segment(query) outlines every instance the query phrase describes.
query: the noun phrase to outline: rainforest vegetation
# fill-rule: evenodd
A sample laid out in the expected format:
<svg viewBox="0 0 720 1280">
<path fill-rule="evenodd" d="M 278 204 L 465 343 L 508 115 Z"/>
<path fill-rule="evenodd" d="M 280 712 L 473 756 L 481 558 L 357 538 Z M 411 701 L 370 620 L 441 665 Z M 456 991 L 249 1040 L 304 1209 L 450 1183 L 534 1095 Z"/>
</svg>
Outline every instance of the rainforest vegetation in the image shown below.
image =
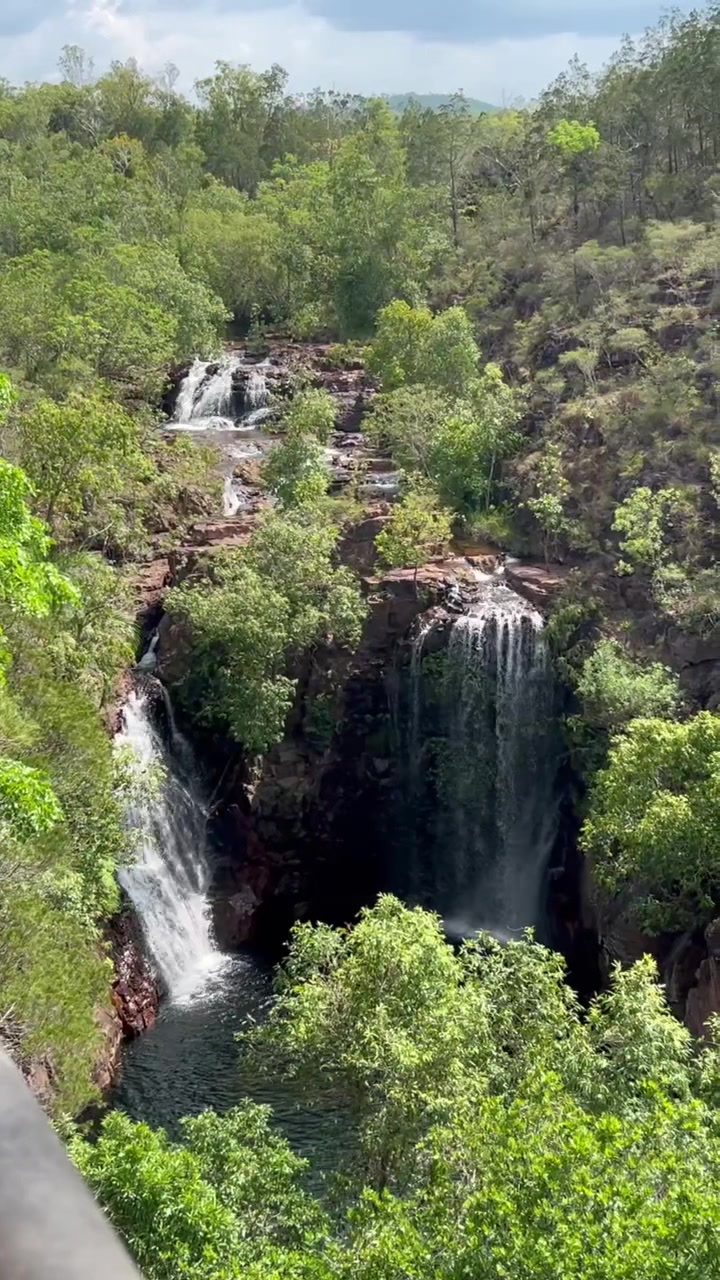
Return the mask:
<svg viewBox="0 0 720 1280">
<path fill-rule="evenodd" d="M 216 509 L 220 485 L 212 451 L 160 430 L 168 382 L 196 356 L 217 355 L 227 334 L 243 335 L 260 350 L 272 333 L 325 343 L 337 367 L 362 359 L 378 390 L 362 429 L 394 456 L 404 488 L 376 548 L 385 564 L 415 569 L 459 533 L 569 570 L 547 627 L 565 696 L 566 756 L 583 851 L 600 897 L 621 901 L 648 937 L 706 926 L 720 905 L 720 682 L 687 687 L 663 647 L 709 646 L 720 625 L 720 440 L 717 393 L 720 298 L 720 8 L 669 17 L 593 77 L 576 60 L 533 106 L 477 114 L 459 93 L 439 110 L 329 93 L 290 95 L 281 67 L 261 73 L 222 61 L 189 101 L 176 92 L 174 69 L 152 78 L 131 61 L 96 77 L 81 50 L 65 48 L 57 83 L 0 87 L 0 1033 L 18 1059 L 40 1054 L 52 1065 L 54 1111 L 76 1115 L 90 1099 L 111 975 L 105 928 L 120 904 L 116 870 L 134 856 L 122 809 L 134 780 L 106 725 L 120 675 L 135 658 L 136 577 L 152 556 L 180 545 L 193 518 Z M 150 1280 L 180 1277 L 526 1277 L 530 1280 L 704 1279 L 719 1270 L 719 1062 L 711 1037 L 700 1053 L 667 1007 L 651 960 L 614 973 L 609 987 L 581 1010 L 557 956 L 528 939 L 501 947 L 488 938 L 451 949 L 436 917 L 383 897 L 350 932 L 309 925 L 295 929 L 270 1022 L 242 1049 L 293 1075 L 312 1100 L 321 1082 L 345 1101 L 352 1140 L 336 1186 L 310 1193 L 302 1163 L 256 1105 L 187 1120 L 180 1143 L 113 1112 L 95 1142 L 72 1138 L 71 1152 Z M 354 503 L 331 497 L 324 448 L 333 426 L 333 407 L 316 387 L 297 385 L 263 478 L 275 501 L 244 547 L 171 590 L 165 605 L 192 632 L 193 670 L 179 694 L 190 717 L 230 735 L 251 756 L 280 740 L 293 699 L 293 658 L 323 640 L 357 644 L 367 605 L 336 550 Z"/>
</svg>

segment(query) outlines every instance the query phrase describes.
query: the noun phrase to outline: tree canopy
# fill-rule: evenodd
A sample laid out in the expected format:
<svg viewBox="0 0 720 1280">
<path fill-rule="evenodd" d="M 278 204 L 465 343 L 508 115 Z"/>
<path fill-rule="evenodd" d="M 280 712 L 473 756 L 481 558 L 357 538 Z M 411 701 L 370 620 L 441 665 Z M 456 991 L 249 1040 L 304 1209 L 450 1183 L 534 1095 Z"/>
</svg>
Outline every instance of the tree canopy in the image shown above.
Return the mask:
<svg viewBox="0 0 720 1280">
<path fill-rule="evenodd" d="M 668 1011 L 650 959 L 614 975 L 609 991 L 593 1001 L 585 1017 L 564 980 L 560 958 L 526 938 L 502 946 L 485 936 L 457 951 L 445 941 L 438 918 L 385 896 L 348 931 L 304 924 L 296 927 L 269 1023 L 249 1034 L 266 1066 L 291 1072 L 311 1104 L 336 1089 L 349 1114 L 343 1176 L 323 1204 L 302 1188 L 303 1165 L 268 1123 L 267 1112 L 248 1103 L 222 1117 L 209 1112 L 183 1122 L 182 1145 L 118 1114 L 106 1118 L 98 1142 L 75 1141 L 73 1155 L 150 1280 L 175 1275 L 324 1277 L 465 1275 L 494 1278 L 500 1274 L 584 1280 L 711 1274 L 717 1263 L 717 1137 L 711 1096 L 718 1052 L 710 1047 L 694 1061 L 686 1032 Z"/>
</svg>

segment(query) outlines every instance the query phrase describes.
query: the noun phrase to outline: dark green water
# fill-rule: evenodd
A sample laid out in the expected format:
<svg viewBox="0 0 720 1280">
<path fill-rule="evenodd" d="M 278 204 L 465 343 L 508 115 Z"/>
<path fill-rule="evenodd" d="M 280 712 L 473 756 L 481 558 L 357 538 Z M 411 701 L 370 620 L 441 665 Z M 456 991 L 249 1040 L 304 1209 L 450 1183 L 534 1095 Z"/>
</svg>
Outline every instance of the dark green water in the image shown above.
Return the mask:
<svg viewBox="0 0 720 1280">
<path fill-rule="evenodd" d="M 179 1118 L 210 1108 L 223 1113 L 245 1097 L 272 1107 L 274 1119 L 296 1151 L 311 1160 L 314 1176 L 336 1169 L 341 1151 L 347 1146 L 348 1116 L 331 1102 L 312 1110 L 299 1099 L 296 1084 L 259 1070 L 235 1039 L 236 1033 L 267 1016 L 272 997 L 271 968 L 250 954 L 216 957 L 217 967 L 206 972 L 181 996 L 162 1007 L 155 1027 L 126 1047 L 121 1078 L 113 1098 L 113 1104 L 135 1118 L 166 1129 L 177 1138 Z"/>
</svg>

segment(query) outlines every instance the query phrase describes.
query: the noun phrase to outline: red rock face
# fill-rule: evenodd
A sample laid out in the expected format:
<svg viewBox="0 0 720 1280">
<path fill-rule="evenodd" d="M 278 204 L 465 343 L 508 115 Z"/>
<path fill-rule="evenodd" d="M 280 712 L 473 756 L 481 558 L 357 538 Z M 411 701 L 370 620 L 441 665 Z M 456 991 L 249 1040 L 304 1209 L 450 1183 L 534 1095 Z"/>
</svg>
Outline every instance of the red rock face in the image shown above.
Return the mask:
<svg viewBox="0 0 720 1280">
<path fill-rule="evenodd" d="M 517 563 L 506 565 L 505 576 L 510 587 L 540 610 L 547 608 L 556 594 L 560 591 L 571 569 L 569 566 L 553 565 L 551 569 L 542 565 Z"/>
<path fill-rule="evenodd" d="M 112 952 L 116 976 L 112 988 L 112 1003 L 122 1031 L 122 1038 L 133 1038 L 151 1027 L 156 1019 L 159 1002 L 158 988 L 142 951 L 138 929 L 130 913 L 126 912 L 115 920 L 111 927 Z"/>
</svg>

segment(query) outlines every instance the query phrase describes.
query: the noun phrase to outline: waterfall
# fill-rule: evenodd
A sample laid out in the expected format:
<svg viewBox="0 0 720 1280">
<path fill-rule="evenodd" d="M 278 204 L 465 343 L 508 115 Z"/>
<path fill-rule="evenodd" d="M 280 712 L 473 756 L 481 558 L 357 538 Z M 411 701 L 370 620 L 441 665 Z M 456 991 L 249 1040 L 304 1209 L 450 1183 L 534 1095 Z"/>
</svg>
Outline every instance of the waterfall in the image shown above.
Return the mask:
<svg viewBox="0 0 720 1280">
<path fill-rule="evenodd" d="M 176 404 L 175 415 L 175 421 L 179 423 L 187 423 L 191 421 L 196 398 L 200 387 L 207 374 L 208 364 L 196 358 L 188 373 L 179 388 Z"/>
<path fill-rule="evenodd" d="M 122 726 L 116 737 L 118 746 L 128 748 L 140 776 L 149 775 L 148 795 L 141 787 L 141 797 L 128 805 L 127 822 L 136 837 L 136 860 L 120 872 L 120 881 L 136 910 L 150 957 L 159 977 L 171 996 L 177 996 L 198 973 L 208 968 L 218 956 L 211 937 L 206 893 L 209 881 L 205 833 L 206 815 L 193 783 L 192 749 L 177 729 L 167 695 L 157 680 L 146 677 L 141 688 L 132 691 L 123 709 Z M 168 734 L 167 745 L 154 723 L 151 690 L 165 699 Z M 160 778 L 153 779 L 153 766 L 161 766 Z"/>
<path fill-rule="evenodd" d="M 483 582 L 481 597 L 470 612 L 456 618 L 451 626 L 443 673 L 429 690 L 423 666 L 423 647 L 428 631 L 419 632 L 412 657 L 409 714 L 409 772 L 415 817 L 415 853 L 410 855 L 411 877 L 422 874 L 408 892 L 441 912 L 449 932 L 461 936 L 483 927 L 505 937 L 539 922 L 542 884 L 557 829 L 558 804 L 555 789 L 558 758 L 554 712 L 554 680 L 544 638 L 542 616 L 498 579 L 490 577 Z M 424 804 L 418 796 L 416 752 L 429 744 L 429 762 L 423 761 Z"/>
<path fill-rule="evenodd" d="M 265 374 L 261 367 L 257 367 L 251 370 L 247 383 L 245 393 L 246 403 L 250 410 L 257 410 L 266 406 L 268 397 L 267 383 Z"/>
<path fill-rule="evenodd" d="M 235 516 L 240 508 L 241 504 L 241 500 L 236 491 L 234 481 L 232 476 L 226 476 L 224 480 L 223 493 L 223 513 L 226 518 L 231 518 Z"/>
<path fill-rule="evenodd" d="M 247 366 L 242 356 L 227 354 L 215 362 L 195 360 L 178 391 L 174 417 L 175 426 L 204 431 L 211 427 L 232 429 L 242 409 L 244 415 L 256 413 L 267 405 L 268 395 L 266 377 L 263 367 L 258 365 Z"/>
</svg>

